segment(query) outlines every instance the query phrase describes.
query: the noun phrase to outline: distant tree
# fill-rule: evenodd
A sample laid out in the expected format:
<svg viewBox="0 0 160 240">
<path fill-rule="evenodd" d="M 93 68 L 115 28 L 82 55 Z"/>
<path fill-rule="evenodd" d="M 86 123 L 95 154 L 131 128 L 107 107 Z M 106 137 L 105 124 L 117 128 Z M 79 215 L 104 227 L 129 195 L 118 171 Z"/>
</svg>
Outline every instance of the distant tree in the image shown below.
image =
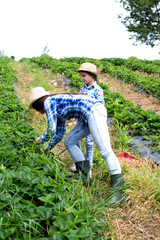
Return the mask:
<svg viewBox="0 0 160 240">
<path fill-rule="evenodd" d="M 131 56 L 127 59 L 130 60 L 137 60 L 138 58 L 134 56 Z"/>
<path fill-rule="evenodd" d="M 152 47 L 158 45 L 160 42 L 160 1 L 158 0 L 115 0 L 120 2 L 125 10 L 127 15 L 120 14 L 119 18 L 121 18 L 123 23 L 126 27 L 129 32 L 132 33 L 130 39 L 134 39 L 135 41 L 135 46 L 138 41 L 147 45 L 149 45 Z"/>
<path fill-rule="evenodd" d="M 4 57 L 5 55 L 4 51 L 0 51 L 0 57 Z"/>
<path fill-rule="evenodd" d="M 48 45 L 46 45 L 43 50 L 43 52 L 41 56 L 51 56 L 49 55 L 50 49 L 48 49 Z"/>
</svg>

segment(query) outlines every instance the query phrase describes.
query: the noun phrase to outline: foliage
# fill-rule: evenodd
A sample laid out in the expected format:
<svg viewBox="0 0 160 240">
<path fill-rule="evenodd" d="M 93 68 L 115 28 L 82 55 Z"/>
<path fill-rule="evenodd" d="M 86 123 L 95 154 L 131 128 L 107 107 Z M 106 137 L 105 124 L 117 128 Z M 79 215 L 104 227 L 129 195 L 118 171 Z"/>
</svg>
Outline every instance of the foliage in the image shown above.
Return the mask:
<svg viewBox="0 0 160 240">
<path fill-rule="evenodd" d="M 152 146 L 157 147 L 160 140 L 160 116 L 153 111 L 148 110 L 146 111 L 143 110 L 140 105 L 135 106 L 133 103 L 125 99 L 120 93 L 110 92 L 109 87 L 103 84 L 99 83 L 99 84 L 103 89 L 104 93 L 105 105 L 107 109 L 109 118 L 110 116 L 117 125 L 117 121 L 123 129 L 124 128 L 129 131 L 131 135 L 143 135 L 146 139 L 150 138 Z M 134 65 L 134 71 L 137 65 L 141 70 L 143 65 L 148 65 L 153 72 L 156 69 L 152 66 L 156 66 L 159 61 L 154 65 L 154 61 L 150 63 L 150 61 L 146 63 L 145 61 L 130 59 L 128 60 L 120 58 L 114 58 L 108 59 L 104 58 L 96 61 L 99 66 L 100 66 L 103 73 L 107 73 L 115 77 L 122 79 L 127 82 L 132 82 L 137 86 L 143 89 L 150 94 L 152 93 L 160 99 L 160 82 L 154 78 L 149 76 L 143 76 L 137 73 L 132 70 L 128 70 L 124 65 L 128 67 Z M 79 89 L 83 84 L 79 76 L 76 71 L 79 67 L 79 63 L 83 62 L 86 58 L 65 58 L 60 60 L 42 57 L 38 57 L 36 58 L 32 58 L 31 61 L 36 63 L 40 66 L 44 66 L 44 62 L 46 62 L 46 66 L 56 73 L 64 73 L 66 76 L 71 78 L 70 84 L 77 87 Z"/>
<path fill-rule="evenodd" d="M 122 23 L 126 26 L 127 30 L 131 33 L 131 39 L 135 39 L 136 43 L 137 41 L 143 43 L 144 43 L 153 47 L 153 46 L 158 45 L 160 38 L 159 40 L 160 26 L 160 18 L 159 14 L 160 10 L 160 5 L 159 0 L 133 0 L 135 1 L 129 0 L 119 0 L 120 4 L 121 2 L 123 7 L 128 13 L 128 15 L 123 16 L 123 14 L 120 15 L 120 18 L 122 18 Z"/>
<path fill-rule="evenodd" d="M 114 123 L 120 122 L 118 123 L 127 130 L 127 128 L 131 135 L 137 135 L 146 136 L 147 140 L 150 137 L 152 140 L 152 144 L 153 146 L 157 146 L 160 140 L 160 130 L 159 132 L 160 124 L 160 116 L 155 113 L 155 112 L 150 110 L 144 111 L 141 107 L 140 105 L 135 106 L 132 102 L 129 101 L 124 99 L 124 98 L 121 94 L 109 91 L 108 87 L 102 84 L 99 85 L 103 88 L 105 101 L 105 105 L 107 109 L 108 113 L 108 117 L 112 117 Z"/>
<path fill-rule="evenodd" d="M 154 223 L 157 225 L 160 188 L 158 179 L 159 175 L 159 169 L 153 168 L 148 164 L 141 167 L 134 168 L 133 166 L 121 165 L 125 176 L 126 187 L 125 191 L 127 199 L 124 207 L 118 209 L 118 211 L 113 208 L 108 209 L 106 196 L 109 190 L 108 181 L 109 172 L 101 165 L 106 162 L 101 160 L 95 147 L 94 160 L 98 161 L 99 169 L 94 168 L 94 172 L 95 178 L 91 189 L 82 188 L 80 182 L 76 180 L 72 174 L 64 170 L 64 166 L 61 165 L 61 159 L 52 153 L 46 154 L 39 154 L 39 146 L 35 146 L 34 139 L 37 134 L 33 128 L 27 124 L 28 118 L 26 111 L 19 101 L 19 98 L 13 84 L 16 80 L 14 72 L 10 65 L 10 58 L 0 58 L 0 122 L 0 134 L 2 137 L 0 145 L 0 175 L 0 200 L 1 204 L 0 213 L 0 239 L 33 240 L 69 239 L 73 240 L 80 239 L 113 239 L 113 226 L 115 218 L 116 225 L 114 230 L 120 231 L 116 239 L 121 235 L 123 239 L 129 239 L 132 234 L 134 235 L 136 228 L 136 238 L 146 237 L 145 232 L 147 228 L 147 221 L 152 222 L 153 228 L 148 230 L 149 236 L 153 235 L 152 229 L 155 233 Z M 160 123 L 159 116 L 152 111 L 143 111 L 139 105 L 135 106 L 130 101 L 126 101 L 123 96 L 118 93 L 110 92 L 108 86 L 101 84 L 104 90 L 105 98 L 105 104 L 108 110 L 108 114 L 113 120 L 117 127 L 117 140 L 122 139 L 123 143 L 122 148 L 130 142 L 130 130 L 135 134 L 145 134 L 153 137 L 159 149 Z M 27 85 L 23 92 L 30 89 L 31 78 L 37 87 L 42 76 L 47 85 L 49 75 L 38 74 L 38 69 L 42 74 L 40 62 L 49 66 L 56 64 L 53 68 L 55 72 L 59 69 L 66 74 L 70 74 L 72 81 L 72 85 L 76 84 L 79 89 L 80 86 L 77 72 L 75 74 L 75 68 L 81 64 L 81 58 L 67 60 L 66 63 L 62 58 L 59 62 L 47 57 L 33 59 L 24 59 L 21 61 L 25 67 L 24 72 L 21 70 L 21 77 L 27 71 L 29 81 L 24 83 Z M 128 135 L 124 134 L 123 129 L 128 129 Z M 68 159 L 64 158 L 62 162 L 68 164 Z M 103 67 L 103 63 L 97 60 L 100 67 Z M 154 219 L 154 215 L 157 210 L 157 218 Z M 19 66 L 19 63 L 14 63 L 14 67 Z M 22 77 L 16 82 L 20 83 Z M 146 60 L 146 65 L 151 62 Z M 159 60 L 155 63 L 159 66 Z M 128 224 L 128 232 L 125 226 Z M 63 64 L 60 69 L 60 62 Z M 112 137 L 114 137 L 114 131 Z"/>
<path fill-rule="evenodd" d="M 159 74 L 160 77 L 160 67 L 158 66 L 158 62 L 160 66 L 160 61 L 158 60 L 149 61 L 147 60 L 142 60 L 131 57 L 132 58 L 127 59 L 119 58 L 104 58 L 99 61 L 104 62 L 109 62 L 115 65 L 116 66 L 125 66 L 129 69 L 134 71 L 136 70 L 149 74 Z"/>
<path fill-rule="evenodd" d="M 155 95 L 156 97 L 160 99 L 160 83 L 159 79 L 157 79 L 151 76 L 146 76 L 135 72 L 132 70 L 136 70 L 140 69 L 149 72 L 149 73 L 154 72 L 160 73 L 160 69 L 157 67 L 152 67 L 156 65 L 154 65 L 144 64 L 143 62 L 135 60 L 131 60 L 125 61 L 125 59 L 101 59 L 102 65 L 102 71 L 103 73 L 107 73 L 114 77 L 116 77 L 128 83 L 132 83 L 137 87 L 144 90 L 146 93 Z"/>
<path fill-rule="evenodd" d="M 122 128 L 121 124 L 117 123 L 116 126 L 117 132 L 118 142 L 120 146 L 118 147 L 120 147 L 122 152 L 126 150 L 125 149 L 128 147 L 126 146 L 131 146 L 132 142 L 131 136 L 126 133 Z"/>
<path fill-rule="evenodd" d="M 35 57 L 31 59 L 31 63 L 35 63 L 39 65 L 38 66 L 45 68 L 49 68 L 54 74 L 58 74 L 58 73 L 62 74 L 64 78 L 71 78 L 70 86 L 71 84 L 71 86 L 74 85 L 74 86 L 79 88 L 82 87 L 83 83 L 79 75 L 76 71 L 79 67 L 80 65 L 73 61 L 70 62 L 68 58 L 67 61 L 66 61 L 62 59 L 58 60 L 47 56 L 43 56 L 39 57 Z"/>
<path fill-rule="evenodd" d="M 0 58 L 0 77 L 1 81 L 0 88 L 0 114 L 1 118 L 0 123 L 0 190 L 0 200 L 1 204 L 0 213 L 0 239 L 4 239 L 8 240 L 15 239 L 21 240 L 36 239 L 88 239 L 103 239 L 101 233 L 105 223 L 101 220 L 102 216 L 100 210 L 106 205 L 103 201 L 99 203 L 92 199 L 91 191 L 85 192 L 79 181 L 74 179 L 74 175 L 65 171 L 59 163 L 59 159 L 56 158 L 53 153 L 44 154 L 40 154 L 40 146 L 35 145 L 35 138 L 37 134 L 33 128 L 27 124 L 28 116 L 24 108 L 20 102 L 13 84 L 16 78 L 15 74 L 10 65 L 10 60 L 7 58 Z M 95 203 L 99 207 L 95 209 Z"/>
</svg>

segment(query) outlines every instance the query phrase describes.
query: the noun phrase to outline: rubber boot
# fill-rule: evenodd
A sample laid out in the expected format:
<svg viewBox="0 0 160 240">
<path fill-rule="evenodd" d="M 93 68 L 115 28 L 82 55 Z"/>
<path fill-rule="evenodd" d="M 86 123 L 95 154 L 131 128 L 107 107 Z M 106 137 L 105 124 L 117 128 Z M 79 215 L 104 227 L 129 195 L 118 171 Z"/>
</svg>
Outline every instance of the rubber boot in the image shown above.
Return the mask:
<svg viewBox="0 0 160 240">
<path fill-rule="evenodd" d="M 111 199 L 110 204 L 113 204 L 122 203 L 126 200 L 125 199 L 123 195 L 124 185 L 125 185 L 124 178 L 122 174 L 114 174 L 116 175 L 111 175 L 111 182 L 112 190 L 111 194 L 113 197 Z"/>
<path fill-rule="evenodd" d="M 90 165 L 88 160 L 84 160 L 86 161 L 80 161 L 75 163 L 76 165 L 77 172 L 81 174 L 83 184 L 86 186 L 91 186 L 90 173 Z"/>
</svg>

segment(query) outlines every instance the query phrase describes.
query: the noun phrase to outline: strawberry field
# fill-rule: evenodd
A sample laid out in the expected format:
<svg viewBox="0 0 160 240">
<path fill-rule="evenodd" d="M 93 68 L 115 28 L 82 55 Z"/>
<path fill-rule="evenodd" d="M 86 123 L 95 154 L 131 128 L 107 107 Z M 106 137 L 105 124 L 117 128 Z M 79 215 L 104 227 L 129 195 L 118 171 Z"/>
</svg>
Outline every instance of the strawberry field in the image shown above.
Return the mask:
<svg viewBox="0 0 160 240">
<path fill-rule="evenodd" d="M 136 86 L 134 87 L 139 87 L 148 94 L 152 94 L 160 99 L 160 61 L 148 61 L 136 60 L 114 59 L 105 59 L 97 60 L 93 59 L 77 58 L 67 58 L 59 60 L 43 57 L 38 58 L 32 58 L 31 62 L 37 63 L 40 67 L 49 68 L 55 73 L 63 73 L 67 78 L 71 78 L 70 85 L 76 87 L 80 89 L 83 85 L 79 75 L 75 73 L 76 69 L 84 62 L 90 61 L 100 67 L 102 73 L 108 73 L 113 76 L 121 79 L 122 81 L 131 82 Z M 144 111 L 140 105 L 135 105 L 131 102 L 125 99 L 121 94 L 110 91 L 108 86 L 103 84 L 98 84 L 103 88 L 105 100 L 105 105 L 107 109 L 109 118 L 110 116 L 113 120 L 113 123 L 117 122 L 127 131 L 130 136 L 143 136 L 143 139 L 148 141 L 152 151 L 156 151 L 160 152 L 160 116 L 155 112 L 151 110 Z M 136 73 L 132 70 L 140 70 L 147 73 L 152 74 L 156 74 L 153 76 L 143 75 L 139 73 Z M 158 162 L 159 158 L 154 160 Z"/>
<path fill-rule="evenodd" d="M 72 240 L 81 239 L 113 239 L 113 227 L 112 223 L 117 217 L 110 213 L 110 209 L 107 204 L 106 192 L 109 192 L 109 179 L 107 171 L 93 181 L 93 185 L 89 190 L 82 187 L 81 182 L 76 180 L 73 174 L 60 163 L 64 160 L 53 152 L 41 154 L 39 146 L 35 145 L 35 139 L 38 134 L 32 125 L 29 124 L 31 116 L 26 104 L 22 104 L 21 98 L 14 86 L 18 81 L 13 65 L 12 60 L 6 57 L 0 57 L 0 106 L 1 104 L 0 113 L 1 118 L 0 123 L 0 186 L 1 190 L 0 197 L 0 239 L 5 239 L 9 240 L 13 239 L 18 240 L 40 239 L 45 240 L 57 239 L 62 240 L 67 239 Z M 72 91 L 78 91 L 83 85 L 79 75 L 76 71 L 83 62 L 93 62 L 103 74 L 108 74 L 128 83 L 132 82 L 138 90 L 139 88 L 147 94 L 151 94 L 160 100 L 160 61 L 145 61 L 133 59 L 128 60 L 124 59 L 103 59 L 73 58 L 55 59 L 48 56 L 30 58 L 28 59 L 21 59 L 20 64 L 27 63 L 31 72 L 37 71 L 34 69 L 49 69 L 55 76 L 59 74 L 66 78 L 71 79 L 69 86 Z M 109 118 L 111 118 L 113 126 L 119 125 L 129 138 L 136 136 L 142 136 L 149 144 L 150 149 L 154 152 L 160 153 L 160 115 L 152 110 L 143 110 L 140 105 L 135 105 L 130 101 L 125 99 L 120 93 L 112 92 L 106 84 L 99 83 L 104 92 L 105 102 Z M 145 189 L 150 192 L 150 197 L 153 193 L 153 206 L 157 209 L 160 202 L 160 186 L 158 180 L 158 170 L 152 174 L 154 184 L 147 184 L 150 188 L 149 191 L 145 182 Z M 138 182 L 137 188 L 137 192 L 143 189 L 143 184 L 134 176 L 128 183 L 128 196 L 130 207 L 133 204 L 130 198 L 133 188 L 133 183 Z M 144 201 L 149 202 L 149 197 L 146 193 Z M 130 175 L 129 170 L 123 167 L 126 174 Z M 160 159 L 154 161 L 158 163 Z"/>
<path fill-rule="evenodd" d="M 1 120 L 0 124 L 1 144 L 0 153 L 1 157 L 0 168 L 0 186 L 1 190 L 0 199 L 1 204 L 0 217 L 0 239 L 80 239 L 99 239 L 98 234 L 104 224 L 98 216 L 96 218 L 96 209 L 94 209 L 92 203 L 93 199 L 90 197 L 87 198 L 77 182 L 75 182 L 72 174 L 63 170 L 59 165 L 57 160 L 52 153 L 48 155 L 41 155 L 40 150 L 35 144 L 36 133 L 32 127 L 27 124 L 28 117 L 24 108 L 20 102 L 20 99 L 16 96 L 13 84 L 16 80 L 14 72 L 9 63 L 9 59 L 3 57 L 0 61 L 1 95 Z M 92 208 L 87 208 L 90 203 Z"/>
</svg>

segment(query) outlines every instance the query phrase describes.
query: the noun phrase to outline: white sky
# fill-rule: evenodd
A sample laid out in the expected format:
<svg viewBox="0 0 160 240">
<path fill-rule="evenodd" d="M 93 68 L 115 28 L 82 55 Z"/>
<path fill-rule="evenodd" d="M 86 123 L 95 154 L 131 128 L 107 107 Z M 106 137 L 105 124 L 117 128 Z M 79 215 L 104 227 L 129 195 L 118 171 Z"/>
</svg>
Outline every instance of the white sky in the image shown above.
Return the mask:
<svg viewBox="0 0 160 240">
<path fill-rule="evenodd" d="M 127 58 L 131 56 L 135 56 L 140 59 L 147 59 L 149 60 L 160 59 L 160 55 L 158 53 L 160 50 L 158 47 L 150 48 L 152 47 L 144 45 L 133 46 L 133 40 L 129 40 L 129 33 L 127 32 L 125 27 L 118 18 L 118 14 L 123 11 L 114 0 L 0 0 L 0 51 L 4 51 L 5 55 L 9 56 L 15 56 L 15 60 L 18 60 L 24 57 L 28 58 L 36 56 L 40 56 L 43 52 L 44 47 L 48 45 L 48 49 L 50 49 L 49 55 L 55 58 L 72 57 L 79 57 L 104 58 L 116 57 Z"/>
</svg>

